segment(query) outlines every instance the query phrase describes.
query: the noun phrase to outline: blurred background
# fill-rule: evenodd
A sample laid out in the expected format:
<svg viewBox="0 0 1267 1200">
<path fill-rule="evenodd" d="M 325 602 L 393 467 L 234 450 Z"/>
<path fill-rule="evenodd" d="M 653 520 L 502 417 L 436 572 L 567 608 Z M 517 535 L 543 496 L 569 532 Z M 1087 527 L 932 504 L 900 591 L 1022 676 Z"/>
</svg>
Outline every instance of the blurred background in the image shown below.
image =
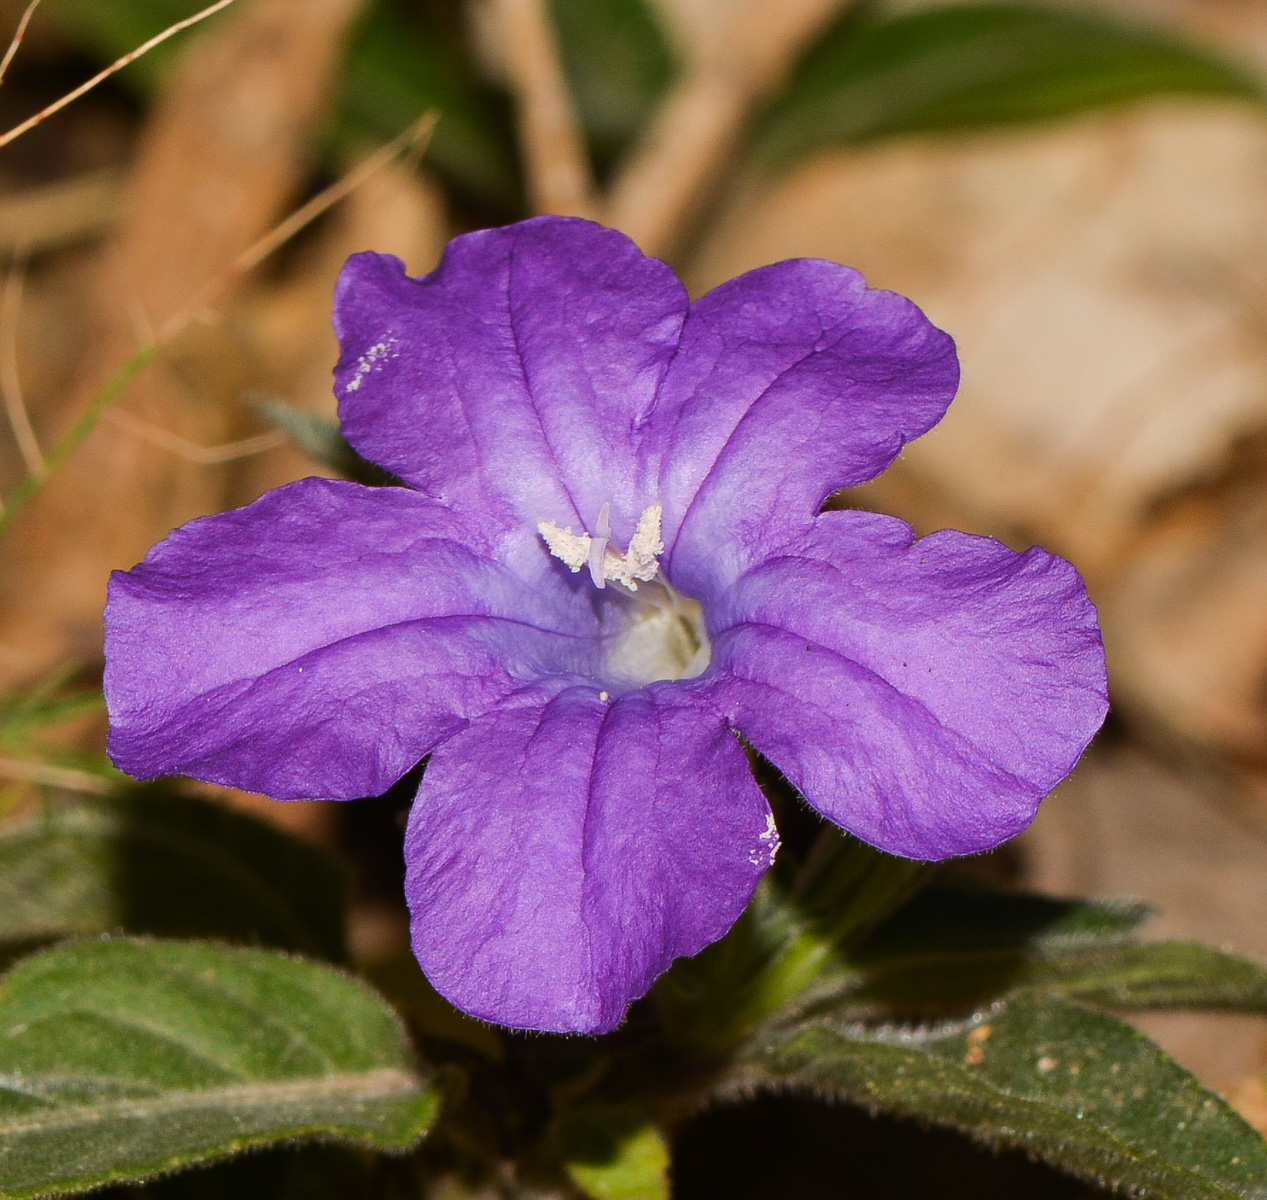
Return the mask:
<svg viewBox="0 0 1267 1200">
<path fill-rule="evenodd" d="M 0 817 L 20 811 L 37 783 L 91 790 L 108 777 L 99 691 L 102 602 L 109 570 L 128 567 L 174 526 L 310 473 L 337 474 L 329 302 L 345 257 L 364 248 L 393 253 L 423 274 L 456 232 L 548 210 L 596 216 L 673 263 L 695 295 L 758 264 L 803 254 L 835 259 L 912 298 L 959 341 L 964 386 L 948 417 L 880 479 L 838 500 L 899 515 L 924 532 L 948 525 L 1062 553 L 1083 571 L 1103 618 L 1115 709 L 1104 733 L 1019 842 L 957 869 L 985 880 L 1067 894 L 1134 895 L 1157 903 L 1156 935 L 1190 936 L 1267 958 L 1267 110 L 1267 5 L 1260 0 L 1103 0 L 1067 5 L 788 0 L 235 0 L 0 151 L 0 496 L 31 495 L 0 541 Z M 201 5 L 190 0 L 42 0 L 0 89 L 0 126 L 11 127 Z M 396 817 L 408 795 L 359 806 L 285 805 L 225 792 L 222 797 L 350 856 L 358 900 L 354 942 L 365 960 L 397 953 L 403 935 Z M 1267 1131 L 1267 1036 L 1259 1019 L 1164 1016 L 1140 1023 Z M 155 341 L 159 357 L 117 396 L 100 392 L 139 348 Z M 0 0 L 0 43 L 6 44 L 28 5 Z M 388 144 L 429 112 L 439 118 L 428 140 Z M 88 435 L 62 463 L 57 449 L 69 431 Z M 273 230 L 310 200 L 312 221 Z"/>
</svg>

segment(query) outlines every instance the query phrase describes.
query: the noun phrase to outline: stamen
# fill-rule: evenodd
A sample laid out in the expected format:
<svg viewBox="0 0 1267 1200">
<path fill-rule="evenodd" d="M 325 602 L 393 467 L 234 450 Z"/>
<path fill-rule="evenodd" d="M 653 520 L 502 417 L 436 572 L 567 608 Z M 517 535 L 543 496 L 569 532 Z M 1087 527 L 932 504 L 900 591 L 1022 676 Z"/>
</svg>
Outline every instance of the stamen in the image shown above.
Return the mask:
<svg viewBox="0 0 1267 1200">
<path fill-rule="evenodd" d="M 658 556 L 664 549 L 661 533 L 662 506 L 656 502 L 648 506 L 641 515 L 628 550 L 623 554 L 613 547 L 610 537 L 610 503 L 604 503 L 598 517 L 595 536 L 572 533 L 571 528 L 562 528 L 549 521 L 539 520 L 536 526 L 551 553 L 575 573 L 588 566 L 594 585 L 601 589 L 610 581 L 619 583 L 636 592 L 639 583 L 654 580 L 659 572 Z"/>
<path fill-rule="evenodd" d="M 588 564 L 592 581 L 597 588 L 604 589 L 606 585 L 604 570 L 604 559 L 610 539 L 611 530 L 610 521 L 610 502 L 605 502 L 601 507 L 594 535 L 589 548 Z"/>
<path fill-rule="evenodd" d="M 659 571 L 658 557 L 664 550 L 661 532 L 662 506 L 657 502 L 649 506 L 641 515 L 626 557 L 626 561 L 635 577 L 645 581 L 652 580 Z"/>
<path fill-rule="evenodd" d="M 707 670 L 712 653 L 699 602 L 679 595 L 661 571 L 658 557 L 665 551 L 661 533 L 662 507 L 653 502 L 641 513 L 626 553 L 611 541 L 611 503 L 602 503 L 592 535 L 572 532 L 545 520 L 537 521 L 537 528 L 551 554 L 575 573 L 586 567 L 596 588 L 605 589 L 609 582 L 621 585 L 607 610 L 602 636 L 602 680 L 639 686 L 652 681 L 695 678 Z M 640 582 L 652 585 L 639 593 Z M 600 692 L 600 699 L 606 701 L 610 693 Z M 639 591 L 636 600 L 628 595 Z"/>
<path fill-rule="evenodd" d="M 573 573 L 577 573 L 588 561 L 590 537 L 584 534 L 579 535 L 573 534 L 570 528 L 562 528 L 550 522 L 538 520 L 537 527 L 552 555 L 567 565 Z"/>
</svg>

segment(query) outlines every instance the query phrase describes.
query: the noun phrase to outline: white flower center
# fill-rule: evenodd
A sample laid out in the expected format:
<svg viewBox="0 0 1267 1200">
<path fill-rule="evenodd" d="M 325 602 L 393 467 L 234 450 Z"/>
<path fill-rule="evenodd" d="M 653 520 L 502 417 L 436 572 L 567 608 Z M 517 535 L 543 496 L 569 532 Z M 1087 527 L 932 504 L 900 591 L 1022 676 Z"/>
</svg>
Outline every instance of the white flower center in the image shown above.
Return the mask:
<svg viewBox="0 0 1267 1200">
<path fill-rule="evenodd" d="M 643 510 L 627 550 L 622 552 L 611 540 L 610 503 L 602 504 L 592 537 L 541 519 L 536 526 L 551 554 L 577 573 L 587 567 L 594 586 L 601 591 L 614 582 L 619 610 L 613 631 L 605 637 L 604 671 L 615 681 L 639 685 L 663 679 L 694 678 L 708 666 L 711 652 L 699 603 L 676 592 L 662 575 L 657 557 L 665 550 L 661 535 L 662 506 L 656 501 Z"/>
</svg>

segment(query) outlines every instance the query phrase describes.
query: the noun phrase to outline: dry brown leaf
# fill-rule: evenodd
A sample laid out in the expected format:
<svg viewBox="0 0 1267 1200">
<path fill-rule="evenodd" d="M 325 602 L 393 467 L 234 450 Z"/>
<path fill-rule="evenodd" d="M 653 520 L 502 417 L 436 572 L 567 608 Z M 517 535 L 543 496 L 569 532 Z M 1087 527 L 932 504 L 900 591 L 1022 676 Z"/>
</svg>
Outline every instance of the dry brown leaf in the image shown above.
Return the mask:
<svg viewBox="0 0 1267 1200">
<path fill-rule="evenodd" d="M 118 169 L 106 168 L 47 185 L 26 189 L 0 197 L 0 254 L 38 254 L 106 233 L 120 216 L 125 181 Z"/>
<path fill-rule="evenodd" d="M 1267 278 L 1267 121 L 1243 108 L 1158 109 L 1069 124 L 1047 132 L 897 144 L 870 151 L 825 156 L 770 186 L 754 186 L 732 209 L 694 263 L 689 280 L 697 292 L 760 262 L 809 253 L 860 266 L 872 284 L 909 294 L 958 339 L 964 371 L 962 391 L 945 422 L 904 455 L 904 469 L 985 520 L 1028 529 L 1065 548 L 1089 569 L 1111 564 L 1159 498 L 1219 470 L 1235 440 L 1267 423 L 1267 351 L 1259 335 L 1263 275 Z"/>
<path fill-rule="evenodd" d="M 1250 755 L 1267 750 L 1267 610 L 1262 579 L 1267 527 L 1241 509 L 1221 509 L 1199 535 L 1157 526 L 1157 507 L 1227 471 L 1235 449 L 1267 425 L 1267 120 L 1239 105 L 1158 106 L 1013 134 L 899 143 L 864 151 L 826 155 L 773 183 L 751 182 L 731 204 L 691 267 L 688 281 L 697 292 L 758 263 L 807 253 L 860 266 L 872 284 L 909 294 L 960 343 L 964 385 L 943 424 L 906 450 L 897 468 L 861 497 L 927 528 L 947 524 L 992 533 L 1022 546 L 1036 540 L 1073 558 L 1104 605 L 1112 674 L 1123 696 L 1194 737 Z"/>
<path fill-rule="evenodd" d="M 252 0 L 190 47 L 146 128 L 129 190 L 126 215 L 102 262 L 78 385 L 36 417 L 46 441 L 66 426 L 138 344 L 138 327 L 153 328 L 175 313 L 270 226 L 294 194 L 308 165 L 312 130 L 323 109 L 339 48 L 362 0 Z M 184 519 L 220 508 L 228 479 L 224 468 L 191 465 L 119 429 L 103 425 L 24 516 L 7 544 L 0 640 L 21 677 L 71 655 L 90 657 L 99 652 L 101 607 L 108 570 L 132 565 L 151 543 Z M 191 387 L 169 363 L 143 376 L 125 401 L 131 412 L 195 444 L 212 445 L 232 439 L 232 418 L 226 406 L 208 401 L 203 380 Z M 221 382 L 222 393 L 241 383 L 231 377 Z"/>
<path fill-rule="evenodd" d="M 1180 767 L 1135 748 L 1093 747 L 1071 778 L 1040 806 L 1038 818 L 1020 840 L 1027 886 L 1057 895 L 1130 896 L 1156 903 L 1160 913 L 1146 928 L 1147 937 L 1192 938 L 1267 960 L 1267 820 L 1247 806 L 1238 781 L 1202 767 Z M 1223 1090 L 1267 1069 L 1267 1025 L 1260 1016 L 1178 1014 L 1148 1014 L 1132 1019 L 1210 1086 Z"/>
<path fill-rule="evenodd" d="M 1170 505 L 1139 536 L 1122 571 L 1100 590 L 1101 617 L 1110 654 L 1111 677 L 1118 702 L 1133 713 L 1143 714 L 1192 741 L 1209 744 L 1245 762 L 1267 763 L 1267 465 L 1264 461 L 1259 472 L 1239 484 L 1191 494 Z"/>
<path fill-rule="evenodd" d="M 1252 1078 L 1233 1088 L 1228 1096 L 1230 1102 L 1250 1124 L 1267 1138 L 1267 1085 L 1259 1078 Z"/>
</svg>

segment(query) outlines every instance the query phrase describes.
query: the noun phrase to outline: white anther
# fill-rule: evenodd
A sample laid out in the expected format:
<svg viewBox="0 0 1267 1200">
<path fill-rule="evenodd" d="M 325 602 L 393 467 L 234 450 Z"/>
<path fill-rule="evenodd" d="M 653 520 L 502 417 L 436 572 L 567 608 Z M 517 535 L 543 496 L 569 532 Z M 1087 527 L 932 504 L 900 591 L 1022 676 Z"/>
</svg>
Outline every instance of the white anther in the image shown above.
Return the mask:
<svg viewBox="0 0 1267 1200">
<path fill-rule="evenodd" d="M 664 549 L 661 533 L 662 506 L 657 502 L 648 506 L 641 515 L 627 553 L 622 554 L 613 547 L 610 537 L 610 503 L 605 503 L 599 511 L 595 537 L 576 533 L 544 520 L 537 521 L 537 528 L 551 553 L 575 573 L 587 566 L 596 587 L 603 589 L 608 581 L 620 583 L 635 592 L 639 583 L 653 580 L 659 572 L 658 556 Z"/>
<path fill-rule="evenodd" d="M 657 502 L 648 506 L 640 516 L 636 530 L 630 544 L 626 559 L 635 577 L 645 581 L 652 580 L 659 571 L 658 557 L 664 550 L 661 532 L 662 506 Z"/>
<path fill-rule="evenodd" d="M 579 572 L 588 561 L 591 538 L 585 534 L 573 534 L 570 528 L 562 528 L 550 522 L 538 520 L 537 527 L 552 555 L 567 565 L 573 573 Z"/>
</svg>

